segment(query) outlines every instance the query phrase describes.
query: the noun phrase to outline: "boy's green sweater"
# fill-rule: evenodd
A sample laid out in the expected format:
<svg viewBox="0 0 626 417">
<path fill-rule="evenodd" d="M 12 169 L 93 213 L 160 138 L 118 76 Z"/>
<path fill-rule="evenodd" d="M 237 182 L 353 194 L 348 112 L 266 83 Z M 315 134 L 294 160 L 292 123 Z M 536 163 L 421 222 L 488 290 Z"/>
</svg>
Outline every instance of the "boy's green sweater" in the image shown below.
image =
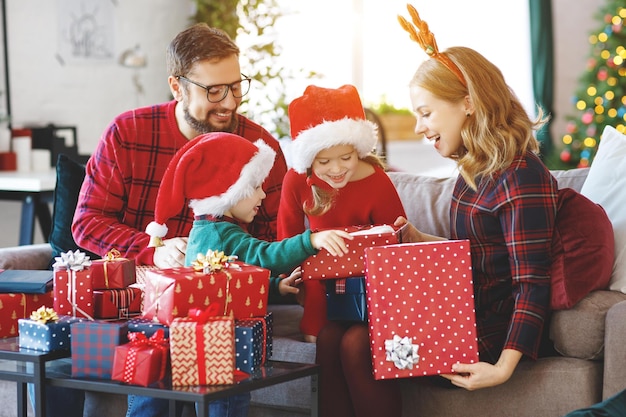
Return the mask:
<svg viewBox="0 0 626 417">
<path fill-rule="evenodd" d="M 289 274 L 307 258 L 319 252 L 311 245 L 311 231 L 308 230 L 301 234 L 278 242 L 270 242 L 258 239 L 252 236 L 236 224 L 227 221 L 195 220 L 188 239 L 185 265 L 190 266 L 199 253 L 206 254 L 208 250 L 221 251 L 228 256 L 235 255 L 242 262 L 271 270 L 269 297 L 269 303 L 279 303 L 284 302 L 279 294 L 278 287 L 280 279 L 277 275 L 284 274 Z"/>
</svg>

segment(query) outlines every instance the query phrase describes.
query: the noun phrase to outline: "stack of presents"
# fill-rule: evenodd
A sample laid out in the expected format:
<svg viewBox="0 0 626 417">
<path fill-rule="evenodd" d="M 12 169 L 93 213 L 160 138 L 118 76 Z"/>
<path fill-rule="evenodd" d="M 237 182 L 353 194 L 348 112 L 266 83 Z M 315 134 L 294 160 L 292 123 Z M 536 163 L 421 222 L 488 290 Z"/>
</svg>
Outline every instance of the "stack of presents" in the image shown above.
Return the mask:
<svg viewBox="0 0 626 417">
<path fill-rule="evenodd" d="M 29 317 L 17 319 L 19 347 L 47 351 L 61 349 L 71 349 L 72 377 L 110 379 L 125 383 L 146 386 L 170 379 L 173 386 L 231 384 L 260 370 L 272 351 L 272 315 L 267 310 L 270 271 L 234 260 L 220 252 L 211 252 L 197 261 L 192 267 L 146 270 L 139 283 L 134 261 L 114 255 L 92 261 L 80 251 L 62 254 L 54 265 L 52 290 L 43 294 L 21 294 L 22 299 L 29 301 L 20 306 L 20 312 L 35 308 Z M 0 294 L 1 301 L 11 294 Z"/>
<path fill-rule="evenodd" d="M 40 350 L 71 349 L 72 376 L 113 380 L 146 386 L 171 378 L 172 386 L 231 384 L 261 369 L 272 352 L 272 315 L 267 310 L 270 271 L 240 262 L 220 252 L 209 251 L 190 267 L 166 269 L 148 269 L 139 281 L 134 262 L 113 252 L 100 260 L 91 261 L 79 251 L 62 254 L 54 265 L 52 289 L 37 289 L 42 293 L 0 294 L 5 309 L 10 301 L 17 322 L 20 347 Z M 451 372 L 452 364 L 477 362 L 478 358 L 469 242 L 464 240 L 421 243 L 402 243 L 402 229 L 381 225 L 349 228 L 355 239 L 347 241 L 351 253 L 341 257 L 333 257 L 323 249 L 302 264 L 303 279 L 323 280 L 327 290 L 328 319 L 368 323 L 375 379 L 413 377 Z M 2 323 L 2 337 L 14 335 L 5 331 L 7 323 Z"/>
</svg>

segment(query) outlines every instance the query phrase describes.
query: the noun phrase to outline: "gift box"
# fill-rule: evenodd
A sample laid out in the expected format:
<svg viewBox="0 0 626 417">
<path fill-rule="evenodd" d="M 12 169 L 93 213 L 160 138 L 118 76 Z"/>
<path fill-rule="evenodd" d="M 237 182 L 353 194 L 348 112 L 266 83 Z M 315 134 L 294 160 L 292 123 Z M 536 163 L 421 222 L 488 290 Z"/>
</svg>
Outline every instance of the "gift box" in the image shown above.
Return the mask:
<svg viewBox="0 0 626 417">
<path fill-rule="evenodd" d="M 163 330 L 161 329 L 148 338 L 143 334 L 138 332 L 128 334 L 129 343 L 115 347 L 112 375 L 111 379 L 134 385 L 147 386 L 164 378 L 169 368 L 169 342 L 164 336 Z"/>
<path fill-rule="evenodd" d="M 148 271 L 144 289 L 143 317 L 156 320 L 161 323 L 170 325 L 175 318 L 187 316 L 189 310 L 194 308 L 205 309 L 210 304 L 214 303 L 218 305 L 222 315 L 228 315 L 233 314 L 236 319 L 263 316 L 267 313 L 267 306 L 270 270 L 238 262 L 232 262 L 229 267 L 213 273 L 205 273 L 190 267 L 165 269 Z"/>
<path fill-rule="evenodd" d="M 96 290 L 111 289 L 120 289 L 128 287 L 136 282 L 136 267 L 134 259 L 123 258 L 117 250 L 111 250 L 101 259 L 93 260 L 90 267 L 91 271 L 92 289 Z"/>
<path fill-rule="evenodd" d="M 31 314 L 31 318 L 24 318 L 18 319 L 19 332 L 18 345 L 22 348 L 44 351 L 65 350 L 70 350 L 70 335 L 71 324 L 83 319 L 69 316 L 64 316 L 58 317 L 52 308 L 41 307 Z"/>
<path fill-rule="evenodd" d="M 178 317 L 173 320 L 170 327 L 170 341 L 172 381 L 172 386 L 205 385 L 218 385 L 234 383 L 235 365 L 234 321 L 232 316 L 214 316 L 220 308 L 216 305 L 212 312 L 210 306 L 200 314 L 194 314 L 195 309 L 190 311 L 191 317 Z"/>
<path fill-rule="evenodd" d="M 28 318 L 33 310 L 37 310 L 41 306 L 53 308 L 53 293 L 49 292 L 44 294 L 7 293 L 0 294 L 0 338 L 11 337 L 16 337 L 19 333 L 18 320 L 22 318 Z"/>
<path fill-rule="evenodd" d="M 95 318 L 105 319 L 110 318 L 123 319 L 127 319 L 132 316 L 140 314 L 142 305 L 142 293 L 141 289 L 134 287 L 129 287 L 120 289 L 96 290 L 93 291 L 94 301 L 94 314 Z"/>
<path fill-rule="evenodd" d="M 332 280 L 326 280 L 327 316 L 328 320 L 349 321 L 353 321 L 362 322 L 367 320 L 367 309 L 365 285 L 365 277 L 353 277 L 349 278 Z"/>
<path fill-rule="evenodd" d="M 459 240 L 392 245 L 366 249 L 366 285 L 369 329 L 374 379 L 400 378 L 451 373 L 453 363 L 473 363 L 478 361 L 478 356 L 469 240 Z"/>
<path fill-rule="evenodd" d="M 53 286 L 53 273 L 49 270 L 4 270 L 0 269 L 0 293 L 17 293 L 44 294 L 52 290 Z"/>
<path fill-rule="evenodd" d="M 72 371 L 72 376 L 77 377 L 89 377 L 105 379 L 110 379 L 112 374 L 113 362 L 116 347 L 123 344 L 127 343 L 128 324 L 124 321 L 105 321 L 98 320 L 94 321 L 82 321 L 72 324 L 71 331 Z"/>
<path fill-rule="evenodd" d="M 83 317 L 93 320 L 94 312 L 93 297 L 90 266 L 91 262 L 88 256 L 78 250 L 74 252 L 70 251 L 66 253 L 62 253 L 60 257 L 55 257 L 56 261 L 53 265 L 54 277 L 54 310 L 60 315 L 66 315 L 78 317 Z"/>
<path fill-rule="evenodd" d="M 143 317 L 135 317 L 128 320 L 128 329 L 129 333 L 139 332 L 150 338 L 153 334 L 159 330 L 162 330 L 165 338 L 169 339 L 169 326 L 154 321 Z"/>
<path fill-rule="evenodd" d="M 268 313 L 265 317 L 259 318 L 252 318 L 235 321 L 235 349 L 236 369 L 249 374 L 254 372 L 260 368 L 271 356 L 272 352 L 272 331 L 273 321 L 272 314 Z"/>
<path fill-rule="evenodd" d="M 401 242 L 401 236 L 403 228 L 398 229 L 388 225 L 378 225 L 374 226 L 354 226 L 343 229 L 355 237 L 353 240 L 344 240 L 349 251 L 341 257 L 332 256 L 327 250 L 322 249 L 316 254 L 306 259 L 301 265 L 302 271 L 302 279 L 332 279 L 365 276 L 364 257 L 364 250 L 368 247 L 395 244 Z"/>
</svg>

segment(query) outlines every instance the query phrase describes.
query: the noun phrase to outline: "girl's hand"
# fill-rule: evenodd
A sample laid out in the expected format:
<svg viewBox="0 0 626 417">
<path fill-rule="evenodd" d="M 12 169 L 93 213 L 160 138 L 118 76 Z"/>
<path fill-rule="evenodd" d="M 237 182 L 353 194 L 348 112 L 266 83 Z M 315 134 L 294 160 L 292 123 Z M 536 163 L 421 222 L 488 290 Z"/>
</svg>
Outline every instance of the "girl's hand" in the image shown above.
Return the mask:
<svg viewBox="0 0 626 417">
<path fill-rule="evenodd" d="M 331 255 L 340 257 L 349 252 L 344 240 L 345 239 L 351 240 L 354 238 L 348 232 L 341 230 L 327 230 L 325 231 L 316 232 L 311 234 L 311 242 L 314 248 L 319 249 L 325 248 Z"/>
<path fill-rule="evenodd" d="M 289 276 L 286 276 L 280 280 L 278 288 L 281 295 L 284 296 L 288 294 L 293 294 L 297 295 L 300 291 L 299 287 L 302 282 L 301 276 L 302 274 L 300 265 L 293 270 Z"/>
</svg>

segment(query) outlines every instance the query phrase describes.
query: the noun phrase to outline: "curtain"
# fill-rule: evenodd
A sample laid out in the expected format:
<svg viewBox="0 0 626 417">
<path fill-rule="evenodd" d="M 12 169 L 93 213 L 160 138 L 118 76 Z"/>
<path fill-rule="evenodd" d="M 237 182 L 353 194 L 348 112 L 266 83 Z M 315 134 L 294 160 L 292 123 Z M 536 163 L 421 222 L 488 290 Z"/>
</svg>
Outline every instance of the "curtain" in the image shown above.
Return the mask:
<svg viewBox="0 0 626 417">
<path fill-rule="evenodd" d="M 553 36 L 552 21 L 552 8 L 551 0 L 529 0 L 530 31 L 531 37 L 531 54 L 533 89 L 535 101 L 543 110 L 545 114 L 554 118 L 553 102 L 554 74 Z M 550 131 L 550 121 L 544 127 L 537 132 L 537 138 L 541 143 L 543 159 L 547 158 L 553 151 L 554 146 Z"/>
</svg>

